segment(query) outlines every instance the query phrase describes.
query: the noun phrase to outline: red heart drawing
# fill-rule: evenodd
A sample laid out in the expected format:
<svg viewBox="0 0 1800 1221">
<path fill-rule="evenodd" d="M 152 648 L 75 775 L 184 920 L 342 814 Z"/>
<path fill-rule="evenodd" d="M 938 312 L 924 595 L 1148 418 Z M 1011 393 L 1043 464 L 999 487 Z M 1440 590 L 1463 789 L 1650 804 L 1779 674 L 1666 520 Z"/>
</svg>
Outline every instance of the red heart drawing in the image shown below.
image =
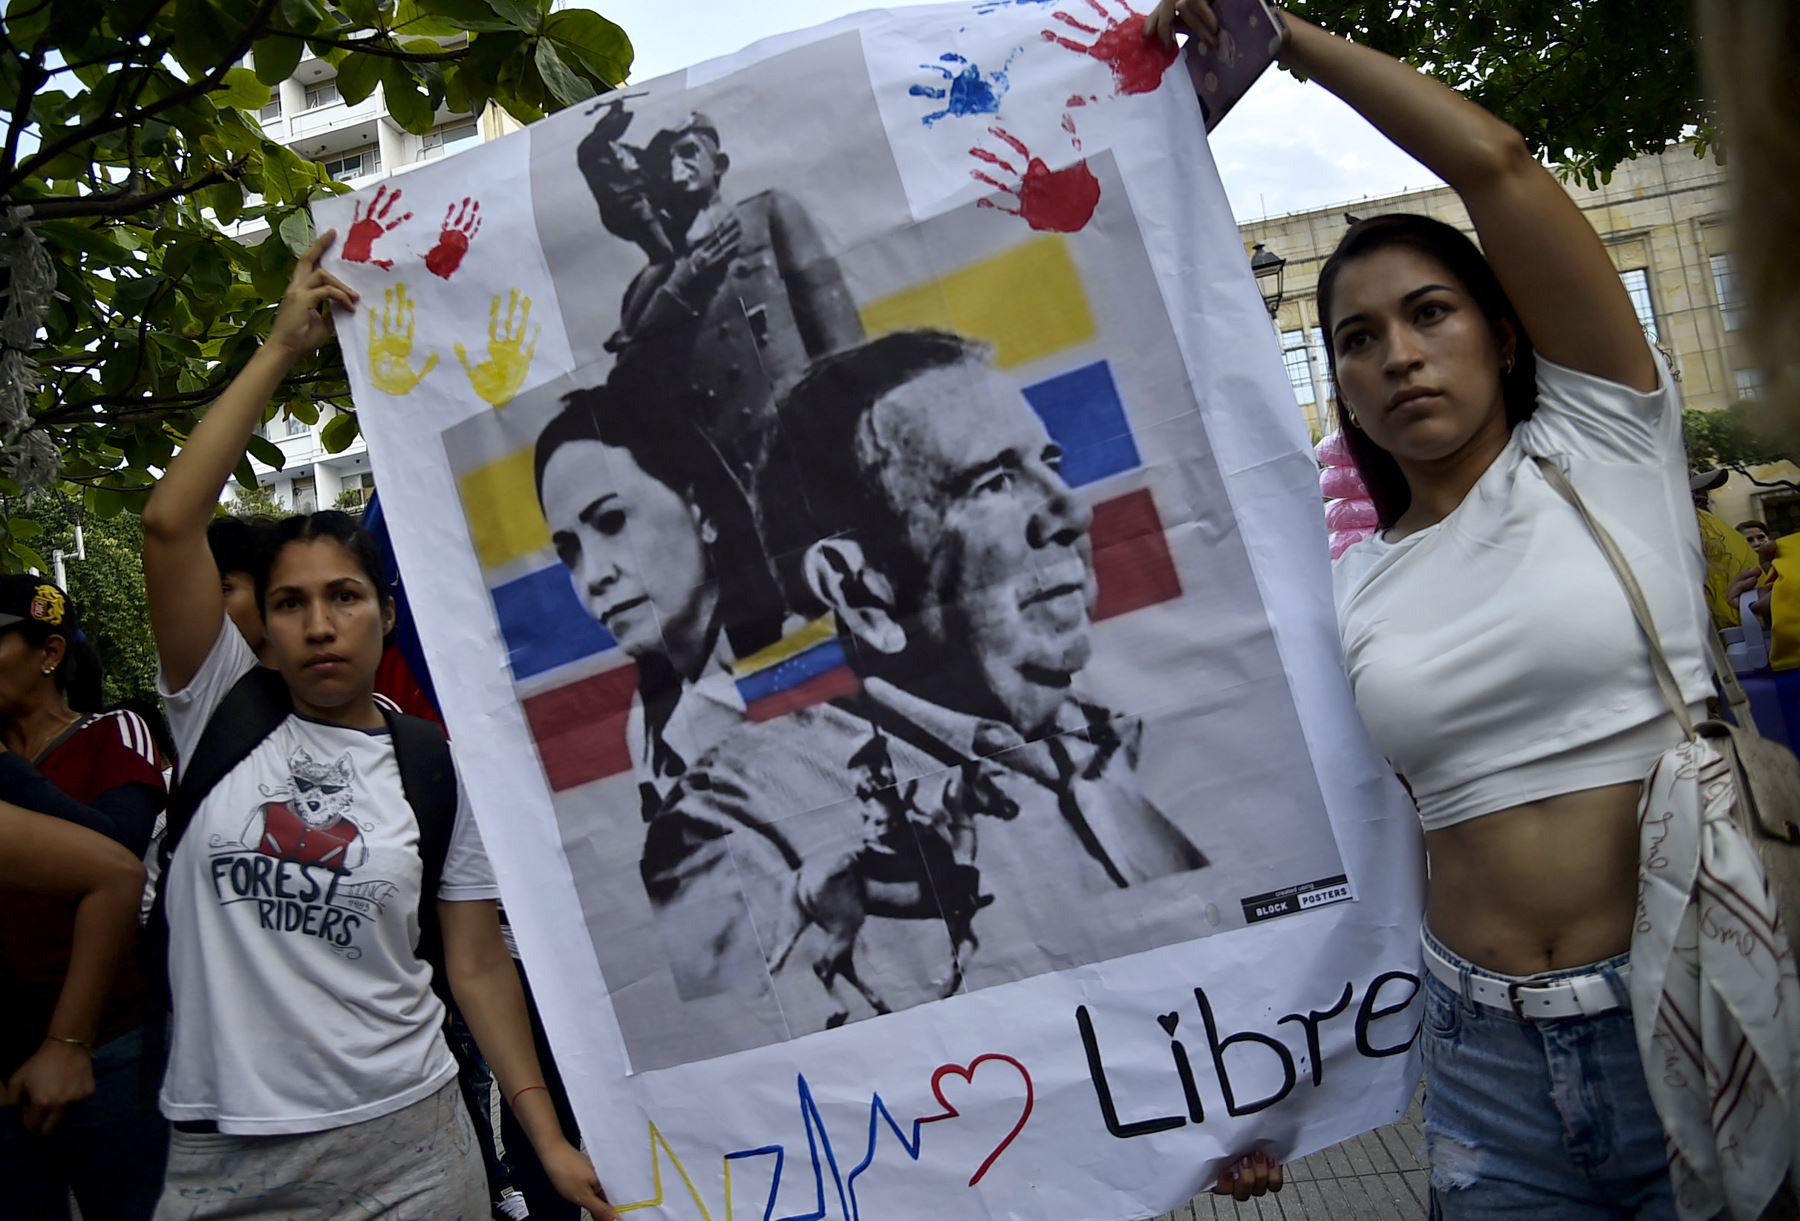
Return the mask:
<svg viewBox="0 0 1800 1221">
<path fill-rule="evenodd" d="M 1011 1066 L 1023 1079 L 1025 1086 L 1024 1104 L 1016 1123 L 985 1158 L 968 1182 L 971 1187 L 979 1183 L 992 1165 L 1009 1146 L 1026 1125 L 1034 1105 L 1034 1089 L 1030 1074 L 1022 1063 L 1008 1054 L 986 1053 L 976 1057 L 966 1065 L 947 1064 L 936 1069 L 931 1080 L 931 1088 L 936 1101 L 944 1108 L 943 1113 L 918 1119 L 916 1124 L 925 1124 L 958 1117 L 960 1112 L 944 1098 L 941 1083 L 946 1076 L 954 1075 L 972 1085 L 975 1072 L 985 1062 L 1001 1062 Z"/>
</svg>

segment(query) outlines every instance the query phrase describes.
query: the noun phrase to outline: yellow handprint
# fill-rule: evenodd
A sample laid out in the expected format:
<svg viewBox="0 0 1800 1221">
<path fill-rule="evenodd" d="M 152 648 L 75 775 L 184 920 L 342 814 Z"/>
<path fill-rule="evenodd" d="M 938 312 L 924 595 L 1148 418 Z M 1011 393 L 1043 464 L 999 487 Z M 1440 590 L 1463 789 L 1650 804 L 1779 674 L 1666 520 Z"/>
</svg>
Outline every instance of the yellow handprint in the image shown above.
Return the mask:
<svg viewBox="0 0 1800 1221">
<path fill-rule="evenodd" d="M 487 358 L 475 366 L 470 366 L 465 348 L 457 341 L 454 348 L 476 393 L 492 406 L 501 407 L 510 400 L 521 386 L 533 356 L 542 324 L 532 328 L 528 344 L 526 334 L 532 300 L 514 289 L 510 293 L 505 325 L 501 324 L 499 310 L 502 298 L 496 294 L 491 303 Z"/>
<path fill-rule="evenodd" d="M 369 348 L 371 379 L 377 388 L 396 396 L 409 394 L 438 362 L 438 355 L 433 352 L 416 372 L 411 367 L 410 356 L 414 340 L 415 307 L 402 283 L 385 291 L 382 310 L 372 318 Z"/>
</svg>

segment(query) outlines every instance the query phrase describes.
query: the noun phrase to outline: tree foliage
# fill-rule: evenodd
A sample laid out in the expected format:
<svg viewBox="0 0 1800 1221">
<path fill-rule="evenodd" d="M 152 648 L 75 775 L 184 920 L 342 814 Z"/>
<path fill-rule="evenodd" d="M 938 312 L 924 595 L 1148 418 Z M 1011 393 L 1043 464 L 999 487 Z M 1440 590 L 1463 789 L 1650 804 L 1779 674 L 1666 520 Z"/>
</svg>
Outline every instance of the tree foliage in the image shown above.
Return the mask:
<svg viewBox="0 0 1800 1221">
<path fill-rule="evenodd" d="M 1684 409 L 1682 418 L 1690 472 L 1722 468 L 1739 473 L 1756 486 L 1787 488 L 1800 493 L 1800 483 L 1788 478 L 1771 478 L 1759 468 L 1794 459 L 1793 439 L 1782 430 L 1776 412 L 1766 404 L 1748 399 L 1721 410 Z"/>
<path fill-rule="evenodd" d="M 1561 0 L 1551 3 L 1540 0 L 1293 0 L 1292 10 L 1326 28 L 1383 51 L 1428 72 L 1518 128 L 1534 151 L 1593 188 L 1619 163 L 1639 154 L 1658 152 L 1693 127 L 1701 154 L 1717 143 L 1712 110 L 1701 98 L 1693 0 Z"/>
<path fill-rule="evenodd" d="M 9 115 L 0 166 L 0 497 L 60 479 L 79 488 L 86 508 L 99 519 L 141 506 L 158 470 L 266 334 L 295 250 L 311 239 L 308 201 L 349 189 L 260 132 L 256 114 L 307 52 L 335 66 L 345 100 L 360 100 L 380 85 L 393 120 L 412 133 L 429 131 L 439 108 L 479 114 L 491 101 L 526 123 L 623 82 L 633 54 L 624 32 L 596 12 L 551 10 L 551 0 L 339 0 L 329 9 L 322 0 L 9 0 L 0 30 L 0 107 Z M 334 350 L 295 368 L 273 407 L 315 422 L 322 404 L 351 408 L 342 360 Z M 26 563 L 7 515 L 0 512 L 0 568 Z M 255 436 L 249 451 L 278 468 L 280 448 Z M 238 240 L 219 225 L 265 221 L 254 237 Z M 54 282 L 28 301 L 33 266 Z"/>
<path fill-rule="evenodd" d="M 28 509 L 0 502 L 0 513 L 13 508 L 12 527 L 30 536 L 30 547 L 48 557 L 63 551 L 68 589 L 80 613 L 83 630 L 96 647 L 105 666 L 104 698 L 109 706 L 134 697 L 155 701 L 156 658 L 143 589 L 141 520 L 134 514 L 124 513 L 99 522 L 84 513 L 78 500 L 58 494 L 38 498 Z M 78 558 L 74 529 L 78 519 L 83 525 L 85 558 Z M 53 571 L 48 562 L 41 567 L 46 574 Z"/>
</svg>

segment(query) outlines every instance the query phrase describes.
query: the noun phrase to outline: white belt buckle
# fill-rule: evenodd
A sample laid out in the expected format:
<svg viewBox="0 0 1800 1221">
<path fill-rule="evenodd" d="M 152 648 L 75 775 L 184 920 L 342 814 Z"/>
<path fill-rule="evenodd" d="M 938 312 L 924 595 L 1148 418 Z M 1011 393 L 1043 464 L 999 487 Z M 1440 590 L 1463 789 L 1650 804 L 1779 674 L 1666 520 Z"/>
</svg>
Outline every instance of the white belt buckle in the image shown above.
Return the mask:
<svg viewBox="0 0 1800 1221">
<path fill-rule="evenodd" d="M 1535 1022 L 1537 1018 L 1526 1013 L 1520 994 L 1522 988 L 1530 987 L 1535 991 L 1548 991 L 1541 985 L 1533 985 L 1523 980 L 1514 980 L 1507 984 L 1506 993 L 1513 1012 L 1518 1020 L 1526 1022 Z"/>
</svg>

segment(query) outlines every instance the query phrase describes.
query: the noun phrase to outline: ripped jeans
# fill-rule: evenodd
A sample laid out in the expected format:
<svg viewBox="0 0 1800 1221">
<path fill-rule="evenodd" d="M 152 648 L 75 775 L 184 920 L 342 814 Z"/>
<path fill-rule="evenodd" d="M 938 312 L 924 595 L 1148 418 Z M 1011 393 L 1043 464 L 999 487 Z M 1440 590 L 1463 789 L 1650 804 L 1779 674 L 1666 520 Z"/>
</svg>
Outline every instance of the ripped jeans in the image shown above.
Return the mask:
<svg viewBox="0 0 1800 1221">
<path fill-rule="evenodd" d="M 1587 1221 L 1600 1219 L 1674 1221 L 1676 1215 L 1668 1172 L 1664 1133 L 1644 1081 L 1625 984 L 1613 974 L 1611 982 L 1627 1006 L 1602 1015 L 1534 1022 L 1470 1001 L 1427 972 L 1422 1043 L 1426 1085 L 1423 1107 L 1434 1221 Z M 1623 956 L 1597 964 L 1533 977 L 1536 982 L 1599 971 L 1610 975 L 1628 960 Z M 1467 973 L 1509 979 L 1468 962 L 1431 940 Z"/>
</svg>

